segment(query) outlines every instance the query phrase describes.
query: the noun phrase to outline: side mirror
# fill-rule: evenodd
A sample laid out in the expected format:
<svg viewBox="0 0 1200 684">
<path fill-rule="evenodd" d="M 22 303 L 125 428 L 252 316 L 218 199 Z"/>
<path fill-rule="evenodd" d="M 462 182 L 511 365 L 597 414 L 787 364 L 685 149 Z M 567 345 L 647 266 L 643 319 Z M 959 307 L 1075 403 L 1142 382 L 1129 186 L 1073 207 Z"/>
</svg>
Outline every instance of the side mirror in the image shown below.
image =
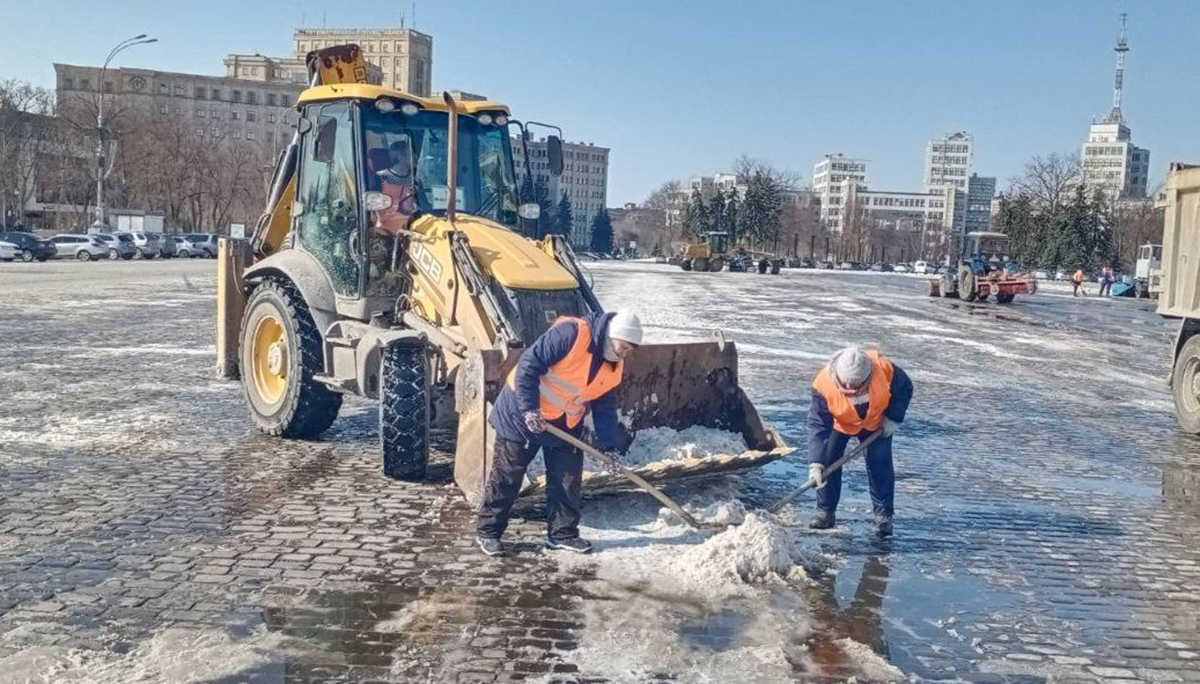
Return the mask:
<svg viewBox="0 0 1200 684">
<path fill-rule="evenodd" d="M 533 203 L 528 203 L 524 204 L 521 204 L 518 209 L 518 214 L 521 219 L 532 221 L 538 220 L 540 217 L 540 205 Z"/>
<path fill-rule="evenodd" d="M 547 137 L 547 155 L 550 174 L 556 177 L 561 175 L 564 170 L 562 140 L 557 136 L 551 135 Z"/>
</svg>

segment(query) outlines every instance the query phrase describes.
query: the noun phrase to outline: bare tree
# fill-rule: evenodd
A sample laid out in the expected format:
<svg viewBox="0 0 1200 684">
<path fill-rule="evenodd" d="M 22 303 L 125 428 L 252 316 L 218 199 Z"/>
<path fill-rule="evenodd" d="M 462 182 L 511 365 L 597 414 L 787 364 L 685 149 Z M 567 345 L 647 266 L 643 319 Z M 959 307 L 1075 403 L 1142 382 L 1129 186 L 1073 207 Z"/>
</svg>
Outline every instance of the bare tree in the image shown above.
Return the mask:
<svg viewBox="0 0 1200 684">
<path fill-rule="evenodd" d="M 1065 154 L 1051 153 L 1045 157 L 1035 155 L 1025 166 L 1022 175 L 1010 179 L 1011 188 L 1017 193 L 1027 195 L 1033 202 L 1036 210 L 1043 212 L 1050 212 L 1070 201 L 1076 189 L 1083 181 L 1082 168 L 1078 156 L 1070 153 Z"/>
<path fill-rule="evenodd" d="M 24 206 L 32 197 L 36 187 L 38 166 L 49 146 L 50 129 L 54 124 L 54 97 L 51 91 L 17 80 L 0 80 L 0 224 L 7 226 L 10 214 L 16 216 L 15 222 L 21 222 Z"/>
<path fill-rule="evenodd" d="M 758 175 L 766 176 L 783 189 L 790 190 L 796 189 L 800 184 L 801 176 L 798 172 L 787 169 L 781 169 L 764 160 L 759 159 L 743 154 L 734 161 L 732 169 L 740 185 L 747 185 L 751 179 Z"/>
</svg>

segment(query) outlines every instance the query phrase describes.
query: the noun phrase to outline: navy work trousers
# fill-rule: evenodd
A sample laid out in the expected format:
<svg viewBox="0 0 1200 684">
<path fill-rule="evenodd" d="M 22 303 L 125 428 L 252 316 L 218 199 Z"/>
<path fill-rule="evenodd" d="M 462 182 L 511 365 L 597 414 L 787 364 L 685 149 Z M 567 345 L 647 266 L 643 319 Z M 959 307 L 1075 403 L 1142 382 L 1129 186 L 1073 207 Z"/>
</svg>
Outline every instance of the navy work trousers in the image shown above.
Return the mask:
<svg viewBox="0 0 1200 684">
<path fill-rule="evenodd" d="M 493 463 L 486 482 L 483 502 L 479 510 L 477 533 L 480 537 L 499 539 L 507 528 L 512 509 L 521 488 L 526 469 L 542 447 L 547 479 L 546 495 L 547 535 L 549 540 L 559 541 L 579 537 L 583 457 L 581 452 L 558 440 L 553 440 L 553 446 L 514 441 L 496 436 Z"/>
<path fill-rule="evenodd" d="M 866 461 L 870 494 L 875 515 L 893 516 L 894 488 L 895 481 L 892 452 L 892 439 L 888 437 L 880 437 L 867 448 Z M 826 476 L 826 485 L 817 491 L 817 509 L 834 514 L 840 500 L 842 481 L 842 469 Z M 827 467 L 838 459 L 844 454 L 851 436 L 834 430 L 826 442 L 821 464 Z M 871 434 L 865 431 L 853 438 L 861 441 Z"/>
</svg>

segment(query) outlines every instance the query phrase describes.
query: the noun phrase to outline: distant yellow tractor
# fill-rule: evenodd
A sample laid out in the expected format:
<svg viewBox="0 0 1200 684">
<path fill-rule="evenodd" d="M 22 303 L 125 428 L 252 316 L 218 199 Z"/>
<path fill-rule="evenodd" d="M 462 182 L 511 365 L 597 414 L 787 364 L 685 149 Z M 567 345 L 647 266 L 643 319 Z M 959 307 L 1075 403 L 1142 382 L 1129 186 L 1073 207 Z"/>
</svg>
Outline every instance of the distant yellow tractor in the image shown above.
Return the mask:
<svg viewBox="0 0 1200 684">
<path fill-rule="evenodd" d="M 680 263 L 681 268 L 686 271 L 705 271 L 718 272 L 723 270 L 729 259 L 728 255 L 730 243 L 730 235 L 726 232 L 714 232 L 706 233 L 702 242 L 695 244 L 688 244 L 682 249 Z"/>
</svg>

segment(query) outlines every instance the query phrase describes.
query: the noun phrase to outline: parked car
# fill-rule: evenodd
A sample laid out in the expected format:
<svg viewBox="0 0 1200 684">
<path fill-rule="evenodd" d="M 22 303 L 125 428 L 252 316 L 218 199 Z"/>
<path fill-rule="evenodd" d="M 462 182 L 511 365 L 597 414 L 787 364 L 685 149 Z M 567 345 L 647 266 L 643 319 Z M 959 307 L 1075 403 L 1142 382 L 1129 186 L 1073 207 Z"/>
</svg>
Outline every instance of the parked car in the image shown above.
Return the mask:
<svg viewBox="0 0 1200 684">
<path fill-rule="evenodd" d="M 57 251 L 56 258 L 71 258 L 83 261 L 90 261 L 94 259 L 102 259 L 108 257 L 108 248 L 107 244 L 94 236 L 83 234 L 59 234 L 49 239 L 55 246 Z"/>
<path fill-rule="evenodd" d="M 181 236 L 168 236 L 174 242 L 176 251 L 175 256 L 181 258 L 194 258 L 203 256 L 202 251 L 193 245 L 194 244 Z"/>
<path fill-rule="evenodd" d="M 1072 275 L 1061 269 L 1058 269 L 1055 273 L 1054 280 L 1069 280 Z"/>
<path fill-rule="evenodd" d="M 216 258 L 217 254 L 217 236 L 212 234 L 193 233 L 182 235 L 192 245 L 194 250 L 201 256 L 212 258 Z"/>
<path fill-rule="evenodd" d="M 830 270 L 835 268 L 834 262 L 827 260 L 823 260 L 817 263 L 816 268 L 826 270 Z"/>
<path fill-rule="evenodd" d="M 19 256 L 19 250 L 15 244 L 8 242 L 0 242 L 0 260 L 7 262 L 10 262 Z"/>
<path fill-rule="evenodd" d="M 18 256 L 22 261 L 29 262 L 35 260 L 43 262 L 55 256 L 57 250 L 53 243 L 30 233 L 19 231 L 13 231 L 0 235 L 0 240 L 14 244 L 19 251 Z"/>
<path fill-rule="evenodd" d="M 1044 270 L 1035 270 L 1032 274 L 1033 277 L 1040 280 L 1047 280 L 1051 279 L 1051 274 Z"/>
<path fill-rule="evenodd" d="M 923 260 L 919 260 L 911 263 L 911 269 L 913 273 L 920 274 L 932 274 L 935 269 L 927 262 Z"/>
<path fill-rule="evenodd" d="M 92 236 L 105 243 L 108 249 L 108 257 L 110 260 L 125 259 L 131 259 L 138 251 L 131 236 L 127 234 L 121 234 L 117 235 L 105 233 L 93 233 Z"/>
<path fill-rule="evenodd" d="M 159 246 L 159 256 L 163 258 L 171 258 L 175 256 L 177 251 L 176 242 L 171 236 L 155 233 L 147 233 L 148 236 L 153 235 Z"/>
<path fill-rule="evenodd" d="M 905 264 L 900 263 L 893 265 L 892 270 L 897 273 L 905 273 L 910 272 L 909 267 Z"/>
<path fill-rule="evenodd" d="M 133 256 L 134 259 L 152 259 L 159 256 L 159 246 L 155 234 L 139 232 L 117 232 L 116 236 L 128 235 L 137 249 L 137 251 Z"/>
<path fill-rule="evenodd" d="M 894 272 L 894 267 L 892 264 L 885 262 L 875 262 L 870 265 L 869 270 L 875 272 Z"/>
</svg>

